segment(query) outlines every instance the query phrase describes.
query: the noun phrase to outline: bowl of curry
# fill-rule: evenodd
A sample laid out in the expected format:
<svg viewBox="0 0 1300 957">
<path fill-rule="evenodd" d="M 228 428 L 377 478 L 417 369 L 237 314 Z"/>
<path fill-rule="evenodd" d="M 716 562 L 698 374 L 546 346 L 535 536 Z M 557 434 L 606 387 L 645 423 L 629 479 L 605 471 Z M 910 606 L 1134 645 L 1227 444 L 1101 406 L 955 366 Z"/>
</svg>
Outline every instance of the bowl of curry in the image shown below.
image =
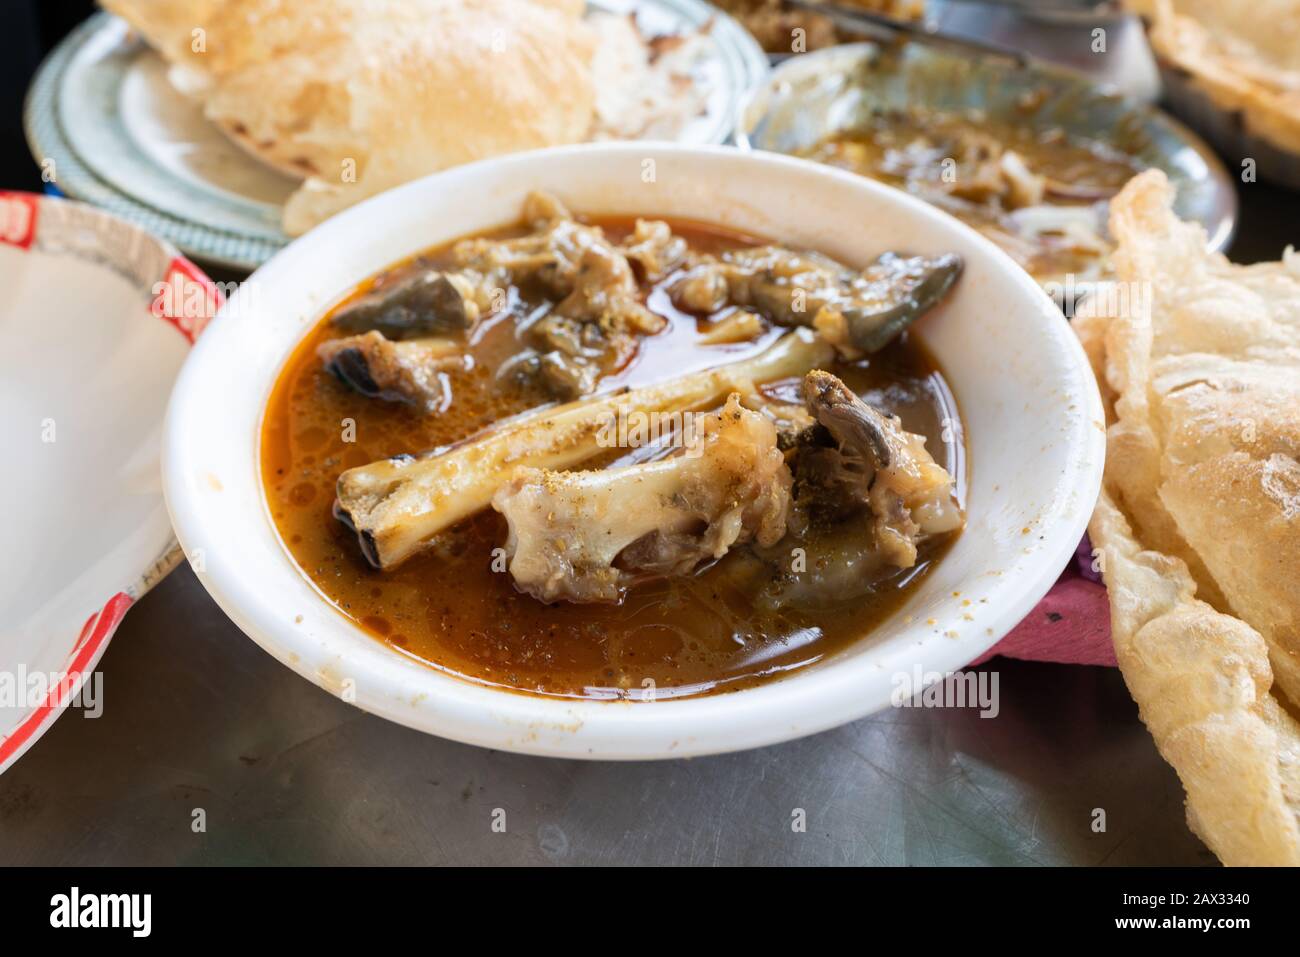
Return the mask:
<svg viewBox="0 0 1300 957">
<path fill-rule="evenodd" d="M 597 758 L 681 757 L 773 743 L 861 717 L 971 661 L 1001 637 L 1044 593 L 1074 550 L 1094 501 L 1101 470 L 1100 400 L 1081 350 L 1049 299 L 1006 255 L 973 230 L 913 198 L 815 163 L 725 149 L 606 144 L 522 154 L 453 170 L 370 200 L 297 241 L 249 279 L 207 331 L 174 392 L 165 436 L 165 485 L 176 531 L 202 583 L 243 630 L 288 666 L 362 708 L 435 734 L 510 751 Z"/>
</svg>

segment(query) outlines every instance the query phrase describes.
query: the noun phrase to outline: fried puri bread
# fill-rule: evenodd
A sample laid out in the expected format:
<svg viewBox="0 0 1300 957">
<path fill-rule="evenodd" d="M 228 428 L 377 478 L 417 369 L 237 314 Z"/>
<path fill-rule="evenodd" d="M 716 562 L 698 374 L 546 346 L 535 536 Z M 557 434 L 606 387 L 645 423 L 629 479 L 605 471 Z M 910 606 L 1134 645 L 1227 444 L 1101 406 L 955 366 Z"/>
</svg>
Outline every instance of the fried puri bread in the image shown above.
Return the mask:
<svg viewBox="0 0 1300 957">
<path fill-rule="evenodd" d="M 567 0 L 324 0 L 298 4 L 260 0 L 105 0 L 104 7 L 128 20 L 172 66 L 173 83 L 203 103 L 206 116 L 253 156 L 304 181 L 286 204 L 282 225 L 293 236 L 365 197 L 443 168 L 499 154 L 581 141 L 591 128 L 596 92 L 590 68 L 596 37 L 582 20 L 582 4 Z"/>
<path fill-rule="evenodd" d="M 1175 767 L 1186 789 L 1189 825 L 1226 864 L 1300 865 L 1300 533 L 1300 258 L 1289 251 L 1282 261 L 1238 267 L 1206 249 L 1202 228 L 1179 221 L 1171 210 L 1173 191 L 1162 173 L 1153 170 L 1134 178 L 1112 203 L 1111 222 L 1120 295 L 1076 326 L 1103 385 L 1109 411 L 1107 468 L 1103 494 L 1090 528 L 1110 595 L 1112 626 L 1118 663 L 1163 756 Z"/>
<path fill-rule="evenodd" d="M 1183 73 L 1218 109 L 1234 112 L 1247 132 L 1291 153 L 1300 153 L 1300 8 L 1291 0 L 1126 0 L 1126 5 L 1150 21 L 1150 43 L 1159 57 Z"/>
</svg>

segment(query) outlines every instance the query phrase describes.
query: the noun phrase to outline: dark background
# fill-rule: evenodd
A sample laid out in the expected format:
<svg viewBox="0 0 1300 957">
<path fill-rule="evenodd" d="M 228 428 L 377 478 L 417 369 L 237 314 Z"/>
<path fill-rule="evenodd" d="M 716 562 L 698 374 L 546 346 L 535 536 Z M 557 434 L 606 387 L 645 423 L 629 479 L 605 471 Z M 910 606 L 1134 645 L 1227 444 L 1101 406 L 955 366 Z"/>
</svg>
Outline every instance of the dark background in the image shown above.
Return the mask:
<svg viewBox="0 0 1300 957">
<path fill-rule="evenodd" d="M 0 0 L 0 143 L 0 187 L 38 191 L 43 189 L 38 170 L 27 147 L 22 128 L 22 104 L 31 78 L 42 58 L 75 25 L 95 10 L 92 0 Z"/>
</svg>

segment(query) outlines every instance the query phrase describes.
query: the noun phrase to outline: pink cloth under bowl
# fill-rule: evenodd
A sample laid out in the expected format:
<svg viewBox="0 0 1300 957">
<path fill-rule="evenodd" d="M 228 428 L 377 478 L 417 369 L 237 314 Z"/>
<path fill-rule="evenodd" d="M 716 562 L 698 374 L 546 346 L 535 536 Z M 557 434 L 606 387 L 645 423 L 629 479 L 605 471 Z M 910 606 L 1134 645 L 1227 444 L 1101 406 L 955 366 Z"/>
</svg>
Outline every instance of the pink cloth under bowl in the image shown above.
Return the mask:
<svg viewBox="0 0 1300 957">
<path fill-rule="evenodd" d="M 1085 536 L 1074 559 L 1041 602 L 1005 638 L 972 664 L 980 664 L 998 655 L 1029 660 L 1074 664 L 1117 666 L 1110 632 L 1110 611 L 1106 589 L 1091 567 L 1091 544 Z"/>
</svg>

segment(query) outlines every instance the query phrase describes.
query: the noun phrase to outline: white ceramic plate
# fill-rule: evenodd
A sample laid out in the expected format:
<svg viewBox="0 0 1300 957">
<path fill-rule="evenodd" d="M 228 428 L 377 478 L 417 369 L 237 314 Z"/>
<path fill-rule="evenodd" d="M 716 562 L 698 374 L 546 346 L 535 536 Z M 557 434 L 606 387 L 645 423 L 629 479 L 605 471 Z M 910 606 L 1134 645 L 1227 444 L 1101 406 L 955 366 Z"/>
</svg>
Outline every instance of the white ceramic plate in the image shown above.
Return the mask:
<svg viewBox="0 0 1300 957">
<path fill-rule="evenodd" d="M 857 176 L 791 158 L 726 149 L 615 143 L 518 154 L 448 171 L 371 199 L 295 242 L 250 278 L 199 342 L 182 372 L 170 405 L 164 443 L 164 486 L 177 534 L 189 555 L 199 548 L 206 559 L 198 577 L 233 620 L 272 655 L 314 682 L 370 711 L 427 732 L 490 747 L 537 754 L 614 759 L 664 758 L 754 747 L 804 735 L 864 716 L 887 705 L 901 672 L 950 672 L 979 656 L 1031 610 L 1075 551 L 1099 491 L 1104 445 L 1102 411 L 1095 381 L 1075 337 L 1048 297 L 1007 256 L 966 226 L 912 197 Z M 278 539 L 259 480 L 258 437 L 265 402 L 286 358 L 327 308 L 361 280 L 420 249 L 517 220 L 525 193 L 538 188 L 554 191 L 572 210 L 592 214 L 647 214 L 700 220 L 810 248 L 862 265 L 884 249 L 961 253 L 967 269 L 948 304 L 921 320 L 916 329 L 945 372 L 964 415 L 969 463 L 968 528 L 899 612 L 853 648 L 767 685 L 706 698 L 643 702 L 597 702 L 538 697 L 493 689 L 413 662 L 365 634 L 331 606 L 297 568 Z"/>
<path fill-rule="evenodd" d="M 38 161 L 54 158 L 58 185 L 69 195 L 103 205 L 169 239 L 190 254 L 233 268 L 253 269 L 289 241 L 280 228 L 281 204 L 297 187 L 297 182 L 255 161 L 206 120 L 199 105 L 172 88 L 163 60 L 130 32 L 126 22 L 106 14 L 92 18 L 67 38 L 43 65 L 27 101 L 28 136 Z M 704 114 L 687 125 L 677 139 L 687 143 L 721 143 L 730 135 L 744 98 L 767 74 L 767 60 L 753 39 L 732 19 L 699 0 L 592 0 L 593 10 L 636 14 L 641 29 L 648 35 L 698 30 L 709 23 L 708 42 L 696 70 L 708 97 Z"/>
<path fill-rule="evenodd" d="M 170 246 L 105 213 L 77 203 L 26 194 L 0 193 L 0 338 L 0 394 L 7 423 L 5 468 L 0 471 L 0 500 L 5 501 L 5 545 L 0 560 L 0 772 L 9 766 L 50 726 L 72 696 L 82 675 L 90 675 L 126 609 L 180 560 L 162 498 L 158 461 L 162 419 L 172 384 L 215 294 L 211 284 Z M 187 293 L 203 308 L 183 309 Z"/>
</svg>

